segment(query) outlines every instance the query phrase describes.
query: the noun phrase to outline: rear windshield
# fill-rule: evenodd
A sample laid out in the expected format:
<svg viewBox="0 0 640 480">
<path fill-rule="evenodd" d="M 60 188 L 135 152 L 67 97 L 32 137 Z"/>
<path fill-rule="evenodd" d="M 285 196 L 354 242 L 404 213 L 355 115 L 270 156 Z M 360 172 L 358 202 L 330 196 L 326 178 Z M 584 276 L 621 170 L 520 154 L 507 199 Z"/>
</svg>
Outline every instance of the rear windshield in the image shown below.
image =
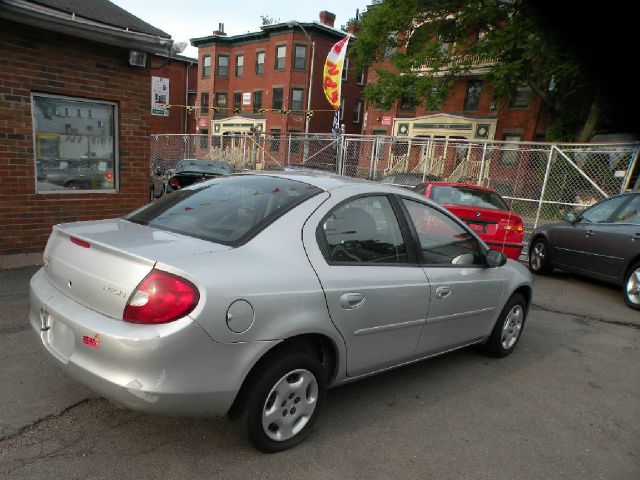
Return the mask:
<svg viewBox="0 0 640 480">
<path fill-rule="evenodd" d="M 211 162 L 200 160 L 189 160 L 185 161 L 181 161 L 175 169 L 175 173 L 193 172 L 226 175 L 233 173 L 230 165 L 219 162 Z"/>
<path fill-rule="evenodd" d="M 322 191 L 318 187 L 294 180 L 258 175 L 237 175 L 217 179 L 202 183 L 171 193 L 125 217 L 128 221 L 219 243 L 234 246 L 245 242 L 287 211 Z"/>
<path fill-rule="evenodd" d="M 467 187 L 453 186 L 432 186 L 431 199 L 439 204 L 467 205 L 472 206 L 492 209 L 509 210 L 506 204 L 498 194 L 490 191 Z"/>
</svg>

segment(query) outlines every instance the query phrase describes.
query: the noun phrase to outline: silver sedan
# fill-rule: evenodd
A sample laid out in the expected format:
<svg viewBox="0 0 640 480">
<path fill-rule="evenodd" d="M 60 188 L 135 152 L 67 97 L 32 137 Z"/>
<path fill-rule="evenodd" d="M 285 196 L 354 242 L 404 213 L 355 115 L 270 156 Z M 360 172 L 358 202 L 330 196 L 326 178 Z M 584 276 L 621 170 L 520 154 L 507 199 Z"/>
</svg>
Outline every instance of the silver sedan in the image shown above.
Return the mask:
<svg viewBox="0 0 640 480">
<path fill-rule="evenodd" d="M 193 416 L 226 415 L 243 425 L 253 446 L 268 453 L 283 450 L 302 441 L 318 418 L 327 388 L 477 343 L 495 358 L 508 355 L 517 346 L 531 300 L 533 282 L 527 269 L 486 246 L 469 228 L 443 209 L 408 190 L 309 171 L 239 175 L 202 182 L 175 192 L 120 219 L 55 225 L 44 255 L 44 266 L 31 280 L 30 322 L 54 361 L 75 379 L 119 405 L 151 413 Z"/>
</svg>

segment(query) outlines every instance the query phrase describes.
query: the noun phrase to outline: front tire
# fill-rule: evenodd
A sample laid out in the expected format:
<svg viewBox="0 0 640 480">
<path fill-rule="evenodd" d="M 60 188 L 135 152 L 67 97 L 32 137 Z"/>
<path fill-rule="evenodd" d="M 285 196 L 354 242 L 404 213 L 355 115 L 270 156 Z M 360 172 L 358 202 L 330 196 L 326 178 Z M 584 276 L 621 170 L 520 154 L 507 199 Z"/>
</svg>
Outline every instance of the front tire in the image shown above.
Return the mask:
<svg viewBox="0 0 640 480">
<path fill-rule="evenodd" d="M 248 380 L 254 384 L 249 384 L 241 421 L 250 442 L 255 448 L 265 453 L 273 453 L 288 449 L 302 442 L 308 435 L 320 412 L 324 400 L 326 387 L 326 373 L 321 363 L 316 356 L 309 352 L 300 351 L 281 355 L 266 363 Z"/>
<path fill-rule="evenodd" d="M 550 259 L 550 249 L 547 241 L 541 237 L 537 237 L 532 242 L 529 252 L 529 268 L 532 273 L 540 275 L 547 275 L 551 273 L 553 269 Z"/>
<path fill-rule="evenodd" d="M 636 262 L 628 271 L 623 285 L 623 292 L 625 303 L 631 308 L 635 310 L 640 310 L 640 262 Z"/>
<path fill-rule="evenodd" d="M 511 297 L 503 309 L 498 319 L 488 340 L 484 345 L 485 352 L 490 356 L 498 358 L 509 355 L 515 348 L 521 336 L 526 317 L 527 305 L 523 296 L 518 293 L 514 293 Z"/>
</svg>

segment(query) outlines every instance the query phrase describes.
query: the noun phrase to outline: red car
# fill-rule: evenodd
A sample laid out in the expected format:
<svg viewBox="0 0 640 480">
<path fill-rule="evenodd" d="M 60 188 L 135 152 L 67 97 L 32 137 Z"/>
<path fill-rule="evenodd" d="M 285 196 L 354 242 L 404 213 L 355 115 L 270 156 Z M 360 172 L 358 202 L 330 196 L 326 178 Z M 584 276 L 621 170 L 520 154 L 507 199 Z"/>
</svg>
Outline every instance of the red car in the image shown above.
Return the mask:
<svg viewBox="0 0 640 480">
<path fill-rule="evenodd" d="M 524 232 L 522 219 L 508 207 L 500 195 L 493 189 L 475 185 L 443 182 L 430 182 L 417 185 L 413 190 L 446 208 L 467 224 L 490 247 L 501 251 L 509 258 L 517 260 L 523 247 Z"/>
</svg>

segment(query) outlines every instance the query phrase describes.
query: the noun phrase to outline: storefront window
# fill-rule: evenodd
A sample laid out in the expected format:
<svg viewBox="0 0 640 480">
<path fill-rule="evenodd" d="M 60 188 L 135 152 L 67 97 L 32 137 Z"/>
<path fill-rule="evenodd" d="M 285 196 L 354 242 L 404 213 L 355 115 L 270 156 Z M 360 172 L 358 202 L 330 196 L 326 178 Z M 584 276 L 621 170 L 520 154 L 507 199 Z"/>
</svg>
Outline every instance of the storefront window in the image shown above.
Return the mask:
<svg viewBox="0 0 640 480">
<path fill-rule="evenodd" d="M 118 166 L 116 129 L 117 111 L 117 104 L 111 102 L 91 101 L 72 98 L 38 94 L 33 94 L 33 118 L 35 145 L 36 185 L 36 193 L 52 193 L 70 191 L 115 191 L 117 187 L 117 176 Z"/>
</svg>

